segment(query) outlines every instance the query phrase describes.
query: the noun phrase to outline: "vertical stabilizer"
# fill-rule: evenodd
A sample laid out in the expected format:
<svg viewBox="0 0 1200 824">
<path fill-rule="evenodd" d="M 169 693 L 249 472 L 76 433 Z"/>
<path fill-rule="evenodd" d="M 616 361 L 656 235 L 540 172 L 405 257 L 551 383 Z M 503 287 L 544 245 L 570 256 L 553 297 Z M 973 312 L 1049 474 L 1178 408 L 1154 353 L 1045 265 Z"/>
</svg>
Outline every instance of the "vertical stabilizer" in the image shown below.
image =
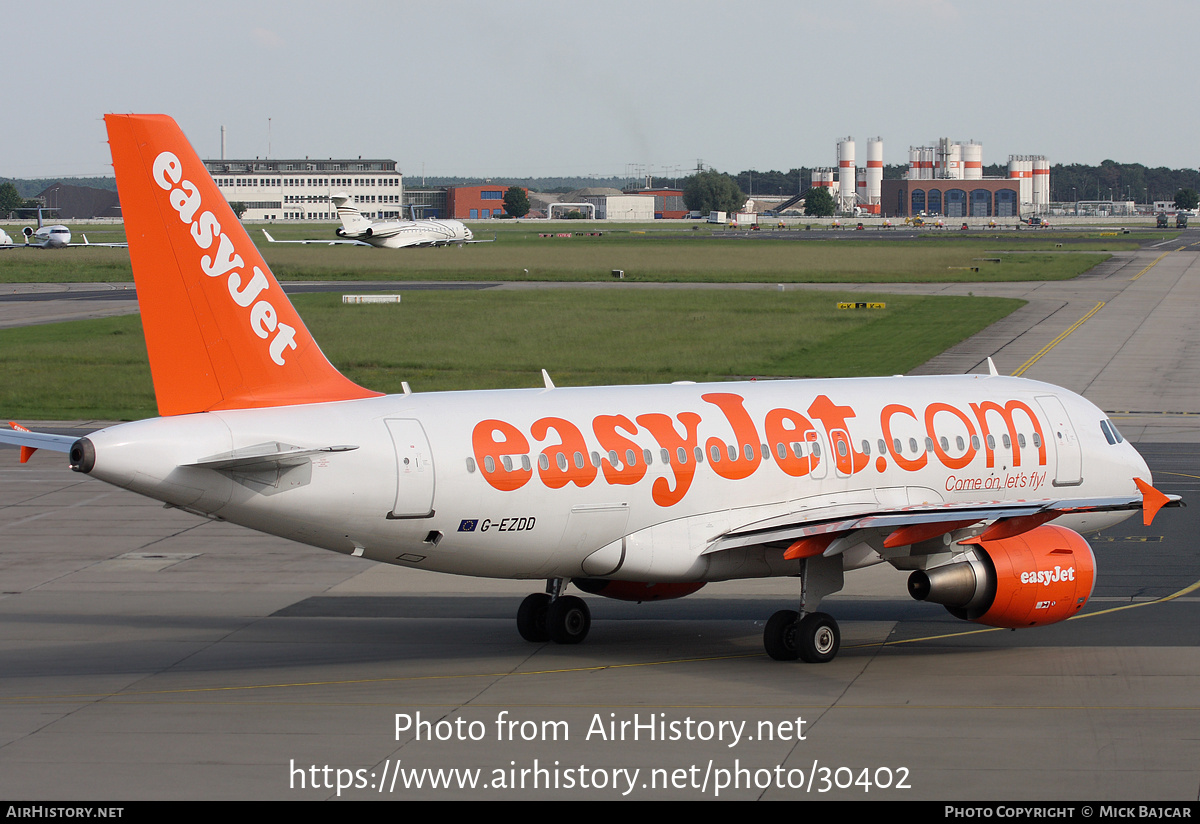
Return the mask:
<svg viewBox="0 0 1200 824">
<path fill-rule="evenodd" d="M 109 115 L 105 116 L 158 406 L 163 416 L 221 409 L 276 406 L 363 398 L 378 395 L 347 380 L 326 359 L 175 121 L 164 115 Z"/>
<path fill-rule="evenodd" d="M 351 196 L 343 192 L 331 196 L 331 200 L 335 206 L 338 216 L 341 220 L 343 229 L 339 234 L 348 237 L 356 237 L 365 233 L 371 226 L 371 222 L 365 218 L 354 204 Z"/>
</svg>

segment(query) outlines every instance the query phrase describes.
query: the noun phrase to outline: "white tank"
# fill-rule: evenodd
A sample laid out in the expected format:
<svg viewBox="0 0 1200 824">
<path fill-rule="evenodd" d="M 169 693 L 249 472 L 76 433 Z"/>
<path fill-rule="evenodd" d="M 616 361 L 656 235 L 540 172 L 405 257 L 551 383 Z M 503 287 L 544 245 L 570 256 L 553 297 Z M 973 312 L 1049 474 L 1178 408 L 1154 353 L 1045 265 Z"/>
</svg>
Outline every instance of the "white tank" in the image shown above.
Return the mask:
<svg viewBox="0 0 1200 824">
<path fill-rule="evenodd" d="M 851 211 L 856 204 L 856 196 L 855 187 L 852 183 L 855 179 L 855 144 L 852 137 L 848 137 L 838 142 L 838 177 L 840 194 L 839 203 L 839 208 L 844 211 Z"/>
<path fill-rule="evenodd" d="M 948 179 L 953 179 L 958 180 L 963 178 L 962 153 L 962 144 L 958 142 L 948 145 L 945 163 L 945 172 L 944 176 Z"/>
<path fill-rule="evenodd" d="M 1032 194 L 1034 209 L 1040 213 L 1048 211 L 1050 200 L 1050 169 L 1049 164 L 1045 156 L 1035 156 L 1033 162 Z"/>
<path fill-rule="evenodd" d="M 909 165 L 907 179 L 912 180 L 920 179 L 920 148 L 916 147 L 910 146 L 909 151 Z"/>
<path fill-rule="evenodd" d="M 932 179 L 934 176 L 934 159 L 935 149 L 932 147 L 921 147 L 921 179 Z"/>
<path fill-rule="evenodd" d="M 969 143 L 962 145 L 963 173 L 963 179 L 975 180 L 982 179 L 982 145 L 971 140 Z"/>
<path fill-rule="evenodd" d="M 866 202 L 871 205 L 878 205 L 881 200 L 881 193 L 883 174 L 883 146 L 881 137 L 868 139 L 867 150 L 866 183 Z"/>
</svg>

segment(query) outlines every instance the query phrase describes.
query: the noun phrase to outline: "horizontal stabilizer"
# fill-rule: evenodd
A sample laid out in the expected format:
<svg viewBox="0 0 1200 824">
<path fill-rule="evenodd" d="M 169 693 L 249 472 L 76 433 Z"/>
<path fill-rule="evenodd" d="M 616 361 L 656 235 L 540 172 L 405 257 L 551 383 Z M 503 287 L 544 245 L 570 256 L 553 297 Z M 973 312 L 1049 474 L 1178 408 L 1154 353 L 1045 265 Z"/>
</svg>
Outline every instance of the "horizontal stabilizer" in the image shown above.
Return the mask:
<svg viewBox="0 0 1200 824">
<path fill-rule="evenodd" d="M 0 443 L 21 446 L 21 463 L 27 462 L 36 449 L 43 448 L 59 452 L 68 453 L 78 438 L 74 436 L 33 432 L 14 422 L 10 422 L 11 430 L 0 430 Z"/>
</svg>

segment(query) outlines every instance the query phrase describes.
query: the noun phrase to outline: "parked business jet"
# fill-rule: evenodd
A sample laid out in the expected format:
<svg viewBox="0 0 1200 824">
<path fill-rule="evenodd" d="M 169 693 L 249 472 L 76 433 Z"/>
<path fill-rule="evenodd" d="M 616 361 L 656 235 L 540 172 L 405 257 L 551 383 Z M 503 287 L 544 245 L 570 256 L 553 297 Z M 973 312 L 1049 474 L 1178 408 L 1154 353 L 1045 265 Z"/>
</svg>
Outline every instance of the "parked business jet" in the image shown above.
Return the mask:
<svg viewBox="0 0 1200 824">
<path fill-rule="evenodd" d="M 328 362 L 174 121 L 162 115 L 107 115 L 107 123 L 160 417 L 106 428 L 79 439 L 12 429 L 0 440 L 22 446 L 22 460 L 38 447 L 68 452 L 71 469 L 188 511 L 345 554 L 402 566 L 466 575 L 545 580 L 517 609 L 517 630 L 529 641 L 581 642 L 590 630 L 590 610 L 568 589 L 638 602 L 686 596 L 712 581 L 773 576 L 797 578 L 797 602 L 768 620 L 763 644 L 774 659 L 832 660 L 840 648 L 839 624 L 818 605 L 843 587 L 844 573 L 881 562 L 909 572 L 912 596 L 944 605 L 958 618 L 1013 629 L 1054 623 L 1078 614 L 1094 588 L 1095 556 L 1079 532 L 1109 527 L 1141 509 L 1147 524 L 1160 507 L 1180 502 L 1153 489 L 1146 464 L 1100 409 L 1076 394 L 1048 384 L 994 374 L 581 388 L 534 389 L 381 395 L 349 381 Z"/>
<path fill-rule="evenodd" d="M 68 227 L 61 224 L 48 225 L 43 222 L 43 211 L 40 207 L 37 211 L 38 219 L 38 228 L 25 227 L 23 231 L 25 239 L 24 244 L 12 244 L 11 240 L 5 232 L 0 240 L 0 249 L 23 248 L 35 248 L 52 249 L 84 246 L 126 248 L 128 243 L 89 243 L 85 234 L 83 243 L 72 243 L 72 236 Z"/>
<path fill-rule="evenodd" d="M 331 197 L 342 223 L 336 232 L 340 240 L 307 240 L 277 241 L 264 229 L 263 233 L 269 242 L 334 245 L 343 244 L 371 246 L 385 248 L 402 248 L 428 246 L 443 246 L 483 241 L 473 241 L 473 232 L 458 220 L 438 220 L 428 219 L 372 221 L 362 215 L 349 194 L 339 193 Z"/>
</svg>

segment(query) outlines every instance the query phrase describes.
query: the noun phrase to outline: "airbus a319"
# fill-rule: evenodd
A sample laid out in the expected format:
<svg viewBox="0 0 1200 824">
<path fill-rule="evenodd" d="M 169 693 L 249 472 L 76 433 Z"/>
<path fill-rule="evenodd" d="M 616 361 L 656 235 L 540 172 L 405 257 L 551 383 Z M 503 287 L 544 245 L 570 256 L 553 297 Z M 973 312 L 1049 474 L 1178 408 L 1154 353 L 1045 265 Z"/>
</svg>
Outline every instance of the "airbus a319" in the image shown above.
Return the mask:
<svg viewBox="0 0 1200 824">
<path fill-rule="evenodd" d="M 1082 397 L 1053 385 L 998 374 L 607 387 L 533 389 L 381 395 L 347 380 L 326 359 L 174 121 L 162 115 L 107 115 L 107 123 L 160 417 L 106 428 L 79 439 L 13 429 L 0 438 L 30 451 L 41 447 L 68 452 L 71 469 L 182 509 L 348 555 L 409 567 L 459 574 L 545 581 L 517 609 L 517 629 L 529 641 L 581 642 L 592 624 L 587 603 L 568 589 L 640 602 L 685 596 L 714 581 L 771 576 L 795 577 L 797 601 L 766 622 L 764 646 L 772 658 L 830 662 L 840 650 L 840 627 L 819 603 L 843 587 L 844 573 L 882 562 L 908 572 L 912 596 L 945 605 L 958 618 L 1003 627 L 1030 627 L 1064 620 L 1083 609 L 1095 582 L 1095 558 L 1080 532 L 1106 528 L 1141 510 L 1148 523 L 1160 507 L 1179 502 L 1154 490 L 1147 465 L 1101 410 Z"/>
</svg>

